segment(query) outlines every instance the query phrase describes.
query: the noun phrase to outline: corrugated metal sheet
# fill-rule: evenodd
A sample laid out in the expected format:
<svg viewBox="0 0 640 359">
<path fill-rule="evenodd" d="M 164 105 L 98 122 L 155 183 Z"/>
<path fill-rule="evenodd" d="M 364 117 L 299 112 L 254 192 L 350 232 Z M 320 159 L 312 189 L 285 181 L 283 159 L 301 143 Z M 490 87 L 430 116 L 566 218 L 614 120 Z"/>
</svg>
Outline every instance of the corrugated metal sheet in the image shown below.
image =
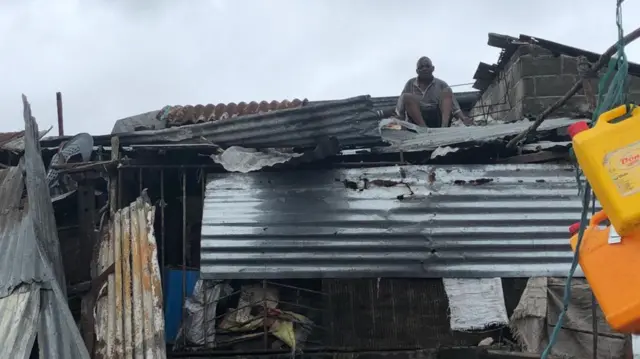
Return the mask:
<svg viewBox="0 0 640 359">
<path fill-rule="evenodd" d="M 39 256 L 34 238 L 35 234 L 26 213 L 25 207 L 27 200 L 23 198 L 24 190 L 24 181 L 22 170 L 16 166 L 11 168 L 0 170 L 0 201 L 4 210 L 0 212 L 0 299 L 9 296 L 14 289 L 25 283 L 42 283 L 52 279 L 46 276 Z"/>
<path fill-rule="evenodd" d="M 229 119 L 152 131 L 141 131 L 118 134 L 122 146 L 141 144 L 174 143 L 184 142 L 191 143 L 213 143 L 225 147 L 234 145 L 243 147 L 264 148 L 301 147 L 311 148 L 315 147 L 319 138 L 332 136 L 337 138 L 342 146 L 361 144 L 375 144 L 381 142 L 377 129 L 380 117 L 374 110 L 369 96 L 362 96 L 328 103 L 245 116 L 241 121 Z M 55 147 L 69 137 L 42 139 L 42 147 Z M 110 145 L 111 134 L 104 136 L 94 136 L 94 144 L 99 145 Z"/>
<path fill-rule="evenodd" d="M 223 104 L 225 103 L 198 105 L 174 106 L 166 113 L 166 118 L 167 126 L 170 127 L 207 122 L 253 114 L 260 114 L 280 110 L 301 107 L 309 101 L 305 99 L 301 100 L 296 98 L 292 100 L 274 101 L 269 102 L 265 101 L 258 102 L 254 101 L 248 103 L 244 102 Z"/>
<path fill-rule="evenodd" d="M 5 358 L 26 359 L 30 356 L 36 336 L 38 319 L 40 310 L 40 297 L 41 289 L 38 284 L 31 285 L 27 284 L 20 287 L 10 296 L 0 299 L 0 358 Z"/>
<path fill-rule="evenodd" d="M 97 304 L 98 317 L 96 321 L 97 358 L 166 358 L 166 345 L 164 339 L 164 319 L 162 309 L 162 291 L 156 244 L 153 228 L 155 216 L 155 208 L 141 197 L 129 206 L 117 211 L 110 226 L 110 235 L 102 237 L 99 265 L 102 272 L 115 262 L 115 273 L 109 276 L 108 289 L 109 296 L 100 299 Z"/>
<path fill-rule="evenodd" d="M 484 126 L 456 127 L 444 128 L 426 128 L 414 127 L 419 133 L 403 130 L 391 130 L 383 129 L 381 132 L 384 140 L 393 144 L 386 148 L 378 149 L 383 152 L 394 152 L 401 151 L 405 152 L 435 150 L 437 148 L 443 146 L 467 143 L 474 143 L 485 142 L 500 139 L 519 134 L 528 128 L 532 124 L 528 121 L 522 121 L 513 123 Z M 565 128 L 579 120 L 567 118 L 546 119 L 537 130 L 539 132 L 555 130 Z"/>
<path fill-rule="evenodd" d="M 204 278 L 363 277 L 500 277 L 566 276 L 572 256 L 568 242 L 568 226 L 580 218 L 581 207 L 573 170 L 567 165 L 541 165 L 423 166 L 388 167 L 283 173 L 219 174 L 209 176 L 204 205 L 201 250 L 201 271 Z"/>
<path fill-rule="evenodd" d="M 468 91 L 466 92 L 455 92 L 454 95 L 458 101 L 460 105 L 463 110 L 470 110 L 473 106 L 479 97 L 480 91 Z M 374 110 L 378 111 L 382 111 L 390 109 L 395 108 L 397 104 L 399 96 L 386 96 L 382 97 L 371 97 L 371 99 Z M 309 102 L 309 105 L 320 104 L 324 104 L 333 102 L 335 100 L 327 100 L 323 101 L 313 101 Z"/>
<path fill-rule="evenodd" d="M 23 94 L 25 130 L 23 163 L 26 174 L 25 182 L 28 199 L 27 218 L 29 222 L 28 227 L 32 229 L 35 235 L 33 236 L 41 264 L 47 277 L 52 279 L 49 282 L 51 290 L 41 291 L 41 299 L 40 318 L 38 332 L 40 354 L 52 358 L 88 359 L 89 355 L 74 319 L 68 307 L 64 274 L 51 198 L 49 193 L 44 165 L 41 156 L 41 149 L 39 143 L 40 133 L 37 124 L 31 113 L 30 105 Z"/>
<path fill-rule="evenodd" d="M 157 130 L 166 128 L 166 121 L 159 120 L 161 110 L 157 110 L 117 120 L 111 132 L 112 134 L 116 134 L 130 132 L 145 130 Z"/>
<path fill-rule="evenodd" d="M 0 238 L 1 248 L 0 286 L 6 296 L 0 300 L 0 350 L 2 358 L 28 358 L 31 352 L 36 329 L 41 357 L 55 358 L 88 359 L 89 356 L 67 304 L 66 287 L 62 289 L 60 283 L 65 284 L 52 204 L 46 183 L 46 177 L 38 143 L 40 134 L 25 95 L 23 95 L 25 129 L 24 136 L 24 156 L 22 160 L 23 168 L 4 170 L 2 174 L 2 191 L 13 191 L 1 195 L 5 209 L 1 215 L 2 234 Z M 23 201 L 24 184 L 26 186 L 27 200 Z M 22 178 L 22 169 L 26 172 L 26 177 Z M 47 288 L 39 284 L 46 281 Z"/>
<path fill-rule="evenodd" d="M 10 132 L 0 133 L 0 149 L 9 151 L 13 151 L 20 152 L 24 150 L 24 131 L 18 131 L 16 132 Z M 47 131 L 40 131 L 39 138 L 41 138 L 47 134 L 51 129 L 50 127 Z"/>
</svg>

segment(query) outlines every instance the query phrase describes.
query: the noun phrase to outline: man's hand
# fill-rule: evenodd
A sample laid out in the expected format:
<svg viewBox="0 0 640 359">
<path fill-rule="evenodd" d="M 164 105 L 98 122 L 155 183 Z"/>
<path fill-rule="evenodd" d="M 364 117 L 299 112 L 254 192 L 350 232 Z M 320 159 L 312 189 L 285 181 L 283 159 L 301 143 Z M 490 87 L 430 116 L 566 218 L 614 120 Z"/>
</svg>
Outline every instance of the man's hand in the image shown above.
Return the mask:
<svg viewBox="0 0 640 359">
<path fill-rule="evenodd" d="M 466 126 L 472 126 L 473 124 L 473 119 L 463 114 L 460 119 Z"/>
<path fill-rule="evenodd" d="M 465 126 L 472 126 L 473 124 L 473 120 L 469 117 L 464 114 L 465 113 L 459 112 L 456 114 L 456 118 L 457 118 L 462 121 Z"/>
</svg>

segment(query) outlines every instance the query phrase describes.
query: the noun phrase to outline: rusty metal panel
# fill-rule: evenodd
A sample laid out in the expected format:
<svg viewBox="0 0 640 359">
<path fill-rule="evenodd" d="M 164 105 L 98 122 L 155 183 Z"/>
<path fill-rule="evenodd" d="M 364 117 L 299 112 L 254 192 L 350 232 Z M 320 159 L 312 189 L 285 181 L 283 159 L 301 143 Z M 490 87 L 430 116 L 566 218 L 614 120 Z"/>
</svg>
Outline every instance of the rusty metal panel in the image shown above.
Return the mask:
<svg viewBox="0 0 640 359">
<path fill-rule="evenodd" d="M 579 220 L 581 208 L 574 171 L 571 166 L 543 164 L 525 165 L 401 166 L 369 168 L 211 175 L 207 183 L 202 220 L 201 273 L 206 279 L 314 277 L 352 278 L 377 277 L 500 277 L 566 276 L 572 259 L 567 230 L 569 225 Z"/>
<path fill-rule="evenodd" d="M 156 244 L 153 228 L 155 217 L 155 209 L 143 195 L 128 206 L 117 211 L 110 225 L 110 236 L 103 238 L 99 262 L 102 271 L 107 270 L 112 260 L 115 265 L 113 280 L 108 281 L 109 300 L 100 299 L 98 303 L 99 320 L 96 321 L 96 331 L 99 343 L 97 347 L 99 351 L 98 358 L 166 358 L 166 345 L 164 339 L 164 319 L 162 309 L 162 291 Z"/>
</svg>

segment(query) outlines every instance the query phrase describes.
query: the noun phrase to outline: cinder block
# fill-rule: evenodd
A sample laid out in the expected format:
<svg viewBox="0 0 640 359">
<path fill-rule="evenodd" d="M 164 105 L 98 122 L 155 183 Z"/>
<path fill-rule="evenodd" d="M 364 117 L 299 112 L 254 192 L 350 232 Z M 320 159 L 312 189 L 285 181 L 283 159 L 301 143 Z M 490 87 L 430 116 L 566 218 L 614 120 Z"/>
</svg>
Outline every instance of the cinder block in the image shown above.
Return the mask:
<svg viewBox="0 0 640 359">
<path fill-rule="evenodd" d="M 557 75 L 562 73 L 562 60 L 560 57 L 556 57 L 549 55 L 539 56 L 535 57 L 531 55 L 528 55 L 520 57 L 521 69 L 520 75 L 523 77 L 549 75 Z"/>
<path fill-rule="evenodd" d="M 573 87 L 577 80 L 577 76 L 571 75 L 559 75 L 538 76 L 535 77 L 535 96 L 541 97 L 556 96 L 563 96 Z"/>
</svg>

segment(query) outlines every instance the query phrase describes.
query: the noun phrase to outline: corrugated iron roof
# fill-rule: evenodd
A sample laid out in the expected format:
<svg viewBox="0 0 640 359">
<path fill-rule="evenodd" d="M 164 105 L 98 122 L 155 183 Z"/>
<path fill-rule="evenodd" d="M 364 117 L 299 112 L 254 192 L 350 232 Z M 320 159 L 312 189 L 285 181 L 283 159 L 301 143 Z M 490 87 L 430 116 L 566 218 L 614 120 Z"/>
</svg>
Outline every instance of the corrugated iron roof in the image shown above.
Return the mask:
<svg viewBox="0 0 640 359">
<path fill-rule="evenodd" d="M 6 132 L 0 133 L 0 150 L 4 150 L 20 152 L 24 150 L 24 131 L 18 131 L 14 132 Z M 39 132 L 39 138 L 41 138 L 47 134 L 51 129 L 50 127 L 48 130 Z"/>
<path fill-rule="evenodd" d="M 167 127 L 172 127 L 207 122 L 253 114 L 265 113 L 273 111 L 301 107 L 309 101 L 305 99 L 301 100 L 296 98 L 292 100 L 275 101 L 262 101 L 258 102 L 254 101 L 248 103 L 244 102 L 237 103 L 220 103 L 216 104 L 176 106 L 171 107 L 166 114 Z"/>
<path fill-rule="evenodd" d="M 467 91 L 465 92 L 454 92 L 454 95 L 459 104 L 462 109 L 467 111 L 471 109 L 479 97 L 480 91 Z M 399 96 L 385 96 L 383 97 L 371 97 L 372 104 L 374 110 L 379 111 L 383 111 L 395 108 L 398 102 Z M 336 100 L 325 100 L 321 101 L 310 101 L 309 104 L 310 105 L 334 102 Z"/>
<path fill-rule="evenodd" d="M 353 98 L 327 103 L 243 116 L 242 120 L 228 119 L 160 130 L 141 131 L 118 134 L 122 146 L 141 144 L 176 143 L 213 143 L 220 146 L 239 146 L 256 148 L 315 147 L 320 137 L 336 137 L 342 146 L 379 144 L 381 140 L 377 131 L 380 115 L 373 110 L 373 106 L 369 96 L 360 96 Z M 41 141 L 43 147 L 56 147 L 69 137 L 46 138 Z M 94 145 L 110 145 L 111 134 L 102 136 L 94 136 Z"/>
<path fill-rule="evenodd" d="M 381 130 L 382 138 L 386 141 L 392 144 L 392 146 L 379 149 L 382 152 L 396 152 L 401 151 L 405 152 L 434 150 L 439 147 L 443 146 L 470 143 L 478 143 L 487 142 L 517 135 L 528 128 L 532 124 L 528 121 L 521 121 L 517 122 L 505 124 L 504 123 L 486 126 L 453 127 L 445 128 L 425 128 L 412 125 L 414 131 L 385 129 Z M 551 131 L 565 128 L 578 121 L 588 121 L 588 119 L 579 120 L 568 118 L 557 118 L 544 121 L 539 128 L 537 132 Z"/>
<path fill-rule="evenodd" d="M 494 277 L 563 276 L 567 275 L 572 256 L 568 241 L 568 226 L 580 218 L 581 206 L 572 166 L 547 165 L 530 165 L 419 166 L 297 171 L 293 173 L 216 174 L 209 177 L 204 204 L 201 250 L 201 273 L 206 279 L 316 277 Z"/>
</svg>

